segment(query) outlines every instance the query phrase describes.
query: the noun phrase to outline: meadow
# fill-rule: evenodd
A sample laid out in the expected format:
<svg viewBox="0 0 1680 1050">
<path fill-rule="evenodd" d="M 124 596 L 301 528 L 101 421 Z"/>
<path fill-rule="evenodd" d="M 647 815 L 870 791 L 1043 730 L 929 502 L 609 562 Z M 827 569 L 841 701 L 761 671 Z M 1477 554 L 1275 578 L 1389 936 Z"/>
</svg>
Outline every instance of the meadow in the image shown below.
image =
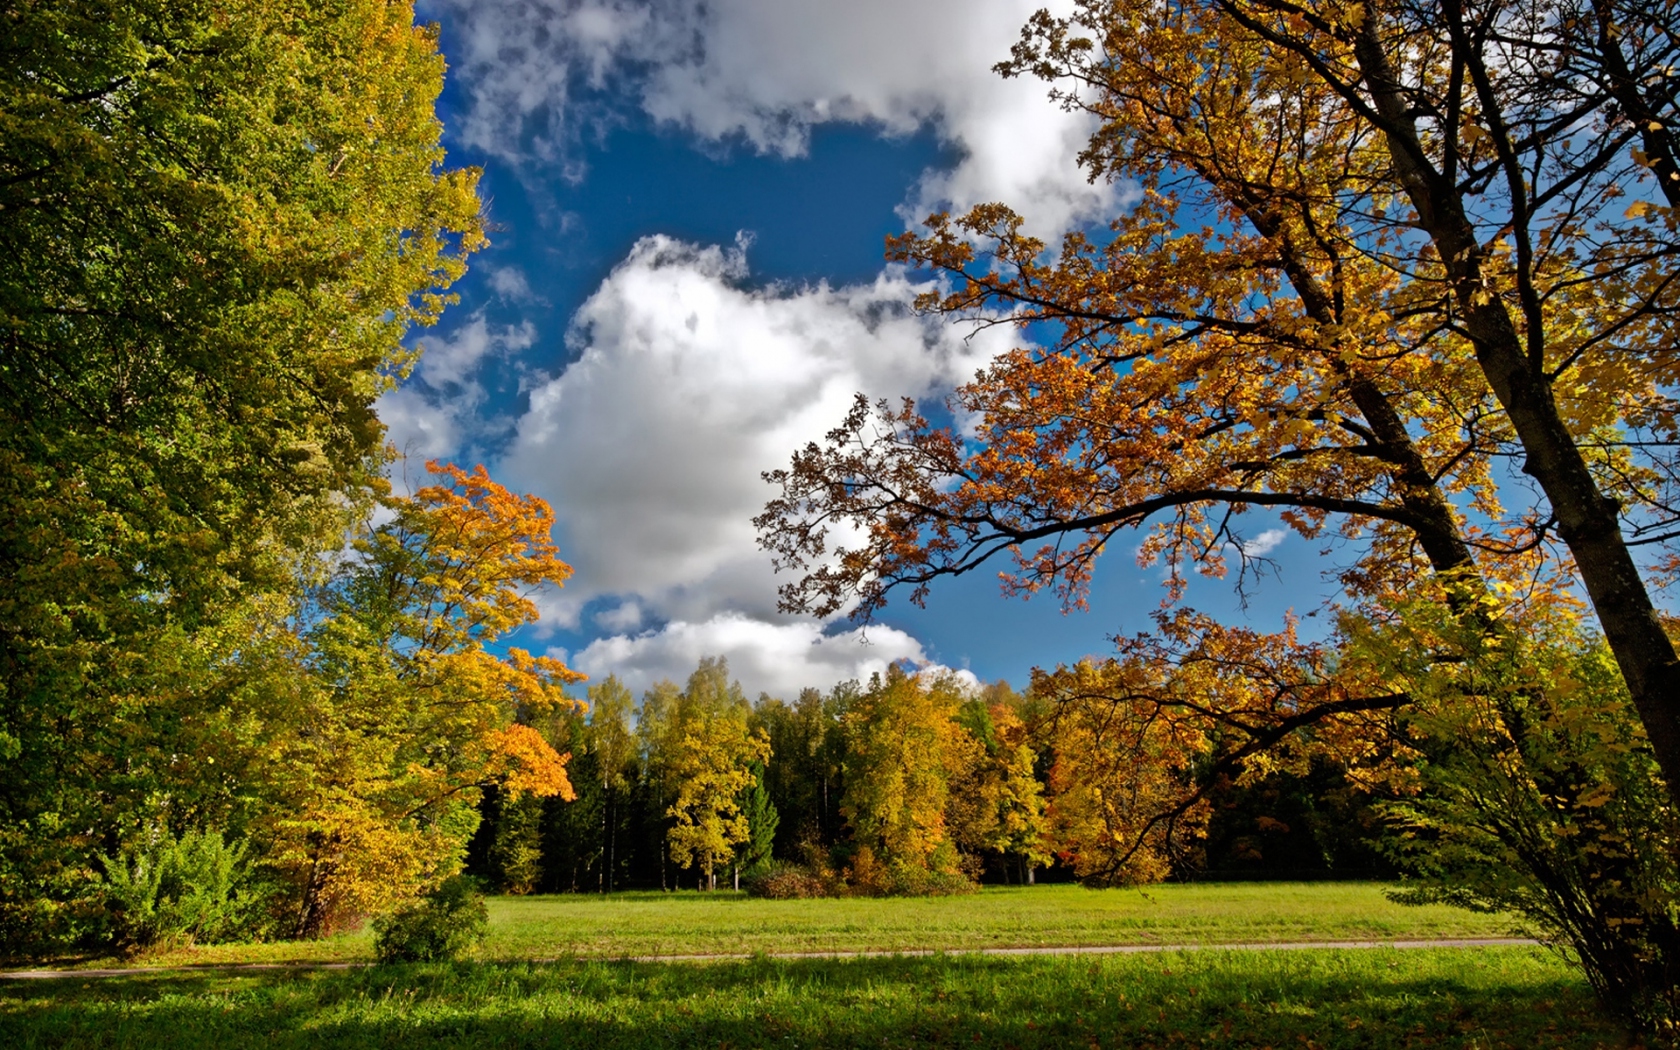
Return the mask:
<svg viewBox="0 0 1680 1050">
<path fill-rule="evenodd" d="M 975 896 L 906 900 L 762 901 L 727 892 L 492 899 L 492 934 L 472 960 L 439 965 L 242 968 L 239 963 L 355 963 L 372 956 L 366 932 L 302 944 L 222 946 L 150 956 L 133 962 L 185 968 L 0 982 L 0 1045 L 8 1048 L 391 1047 L 807 1047 L 1445 1047 L 1584 1048 L 1628 1045 L 1623 1031 L 1599 1017 L 1585 983 L 1555 954 L 1537 947 L 1268 950 L 1220 949 L 1217 944 L 1490 937 L 1519 932 L 1503 917 L 1394 905 L 1374 883 L 1184 885 L 1097 891 L 1071 886 L 990 888 Z M 1120 944 L 1207 944 L 1203 950 L 1124 955 L 981 956 L 973 948 Z M 941 954 L 860 958 L 775 958 L 773 952 L 926 950 Z M 632 956 L 719 955 L 710 961 L 654 962 Z"/>
<path fill-rule="evenodd" d="M 0 987 L 0 1044 L 14 1050 L 45 1048 L 382 1048 L 773 1048 L 1150 1048 L 1502 1048 L 1580 1050 L 1628 1045 L 1622 1032 L 1597 1016 L 1586 987 L 1560 960 L 1539 948 L 1171 952 L 1147 955 L 994 957 L 955 955 L 829 960 L 758 959 L 697 964 L 586 960 L 301 970 L 171 972 L 102 979 L 4 982 Z"/>
<path fill-rule="evenodd" d="M 904 951 L 1151 944 L 1198 945 L 1355 940 L 1414 940 L 1521 936 L 1512 919 L 1439 906 L 1413 907 L 1392 903 L 1377 882 L 1168 884 L 1139 889 L 1090 890 L 1074 885 L 991 887 L 971 896 L 763 901 L 733 891 L 506 897 L 490 898 L 490 935 L 473 958 L 484 961 L 807 952 Z M 209 946 L 152 955 L 145 962 L 166 965 L 255 962 L 359 962 L 373 959 L 372 938 L 366 930 L 317 941 Z M 87 960 L 90 965 L 110 965 L 111 960 Z"/>
</svg>

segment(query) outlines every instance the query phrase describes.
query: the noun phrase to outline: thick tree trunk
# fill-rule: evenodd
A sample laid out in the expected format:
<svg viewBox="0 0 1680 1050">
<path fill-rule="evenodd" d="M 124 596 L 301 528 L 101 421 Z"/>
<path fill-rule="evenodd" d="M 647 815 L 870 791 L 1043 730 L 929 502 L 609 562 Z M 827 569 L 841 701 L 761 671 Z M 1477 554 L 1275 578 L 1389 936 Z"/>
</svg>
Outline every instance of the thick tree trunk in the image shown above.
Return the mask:
<svg viewBox="0 0 1680 1050">
<path fill-rule="evenodd" d="M 1601 492 L 1559 411 L 1550 382 L 1544 375 L 1544 331 L 1519 332 L 1505 302 L 1486 287 L 1482 263 L 1485 256 L 1456 185 L 1434 168 L 1424 151 L 1409 105 L 1383 49 L 1372 17 L 1364 25 L 1357 52 L 1396 171 L 1417 212 L 1419 227 L 1431 237 L 1444 265 L 1463 324 L 1491 390 L 1505 410 L 1527 456 L 1523 470 L 1537 480 L 1546 496 L 1623 675 L 1673 799 L 1680 805 L 1680 664 L 1621 531 L 1617 503 Z"/>
</svg>

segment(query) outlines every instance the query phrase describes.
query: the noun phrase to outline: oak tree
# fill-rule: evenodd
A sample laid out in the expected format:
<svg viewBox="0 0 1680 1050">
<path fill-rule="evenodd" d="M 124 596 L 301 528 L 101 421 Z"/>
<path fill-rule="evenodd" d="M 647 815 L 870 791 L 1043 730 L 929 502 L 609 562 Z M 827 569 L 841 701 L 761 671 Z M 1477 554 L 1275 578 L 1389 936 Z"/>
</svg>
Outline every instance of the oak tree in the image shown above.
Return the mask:
<svg viewBox="0 0 1680 1050">
<path fill-rule="evenodd" d="M 1123 529 L 1148 527 L 1142 556 L 1217 574 L 1231 557 L 1247 570 L 1239 515 L 1266 506 L 1308 538 L 1334 528 L 1361 547 L 1341 577 L 1356 600 L 1382 604 L 1431 571 L 1457 583 L 1461 604 L 1535 573 L 1578 575 L 1594 605 L 1672 790 L 1680 790 L 1680 668 L 1631 551 L 1671 538 L 1675 259 L 1674 8 L 1633 3 L 1368 3 L 1225 0 L 1163 5 L 1088 0 L 1067 19 L 1036 15 L 1002 72 L 1047 77 L 1061 100 L 1101 120 L 1082 160 L 1092 175 L 1136 187 L 1137 203 L 1102 232 L 1072 231 L 1052 255 L 1005 206 L 986 205 L 890 242 L 891 255 L 945 272 L 951 283 L 920 304 L 980 324 L 1031 324 L 1037 343 L 1004 356 L 956 392 L 956 407 L 975 422 L 966 438 L 933 426 L 914 408 L 858 405 L 825 445 L 811 445 L 771 478 L 784 489 L 758 522 L 780 564 L 815 567 L 783 593 L 793 608 L 871 612 L 900 584 L 919 600 L 931 581 L 1009 556 L 1008 589 L 1054 586 L 1077 603 L 1098 555 Z M 1509 508 L 1508 463 L 1533 477 L 1545 499 Z M 841 524 L 862 536 L 830 552 L 830 530 Z"/>
</svg>

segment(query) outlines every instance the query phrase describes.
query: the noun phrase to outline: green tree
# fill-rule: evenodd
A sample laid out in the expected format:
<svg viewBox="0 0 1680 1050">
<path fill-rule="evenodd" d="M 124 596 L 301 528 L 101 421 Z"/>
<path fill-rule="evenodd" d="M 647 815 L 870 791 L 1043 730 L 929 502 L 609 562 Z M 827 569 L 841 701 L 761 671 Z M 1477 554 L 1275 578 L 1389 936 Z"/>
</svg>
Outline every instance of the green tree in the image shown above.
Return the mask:
<svg viewBox="0 0 1680 1050">
<path fill-rule="evenodd" d="M 1680 816 L 1669 799 L 1620 673 L 1603 639 L 1582 631 L 1572 612 L 1543 607 L 1526 610 L 1510 630 L 1490 639 L 1483 624 L 1442 603 L 1418 601 L 1381 623 L 1347 619 L 1342 659 L 1349 674 L 1367 674 L 1414 698 L 1402 714 L 1400 739 L 1418 788 L 1390 801 L 1385 809 L 1397 832 L 1387 846 L 1412 877 L 1397 896 L 1413 903 L 1444 903 L 1525 917 L 1549 941 L 1567 949 L 1606 1006 L 1642 1030 L 1672 1030 L 1680 1012 Z"/>
<path fill-rule="evenodd" d="M 318 549 L 336 547 L 349 522 L 341 508 L 377 484 L 382 432 L 372 402 L 406 367 L 405 332 L 435 319 L 467 256 L 484 242 L 473 171 L 445 171 L 434 107 L 444 71 L 433 32 L 414 25 L 408 4 L 366 0 L 319 3 L 186 0 L 24 0 L 7 6 L 0 42 L 0 523 L 0 753 L 11 757 L 0 791 L 0 939 L 14 945 L 75 931 L 54 921 L 93 878 L 87 859 L 150 822 L 187 754 L 213 757 L 235 737 L 233 722 L 215 713 L 232 694 L 283 693 L 232 667 L 270 642 L 237 632 L 282 616 L 261 591 L 287 592 Z M 179 737 L 199 710 L 227 734 L 210 743 Z"/>
<path fill-rule="evenodd" d="M 752 875 L 764 869 L 772 858 L 780 818 L 765 786 L 765 764 L 760 762 L 754 764 L 751 769 L 753 780 L 740 799 L 739 806 L 748 823 L 749 837 L 739 850 L 735 866 L 735 888 L 739 889 L 739 879 L 742 874 Z"/>
<path fill-rule="evenodd" d="M 780 815 L 775 855 L 792 860 L 804 845 L 833 845 L 843 833 L 843 821 L 839 812 L 845 744 L 840 718 L 853 687 L 837 686 L 826 695 L 814 688 L 803 689 L 794 705 L 763 695 L 754 706 L 751 724 L 766 731 L 776 759 L 765 768 L 763 780 L 771 803 Z"/>
</svg>

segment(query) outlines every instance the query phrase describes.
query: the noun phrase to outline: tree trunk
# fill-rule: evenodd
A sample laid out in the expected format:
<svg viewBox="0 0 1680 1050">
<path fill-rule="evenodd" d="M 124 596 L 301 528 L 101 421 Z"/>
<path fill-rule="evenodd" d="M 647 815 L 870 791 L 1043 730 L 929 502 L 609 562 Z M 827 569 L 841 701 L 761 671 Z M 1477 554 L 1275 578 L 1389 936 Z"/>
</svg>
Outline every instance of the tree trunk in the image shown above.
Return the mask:
<svg viewBox="0 0 1680 1050">
<path fill-rule="evenodd" d="M 606 887 L 609 894 L 614 890 L 614 881 L 616 834 L 616 818 L 610 822 L 609 827 L 608 857 Z M 611 798 L 609 794 L 608 809 L 612 808 Z"/>
<path fill-rule="evenodd" d="M 1680 805 L 1680 664 L 1621 531 L 1618 504 L 1601 492 L 1557 407 L 1550 380 L 1544 374 L 1544 330 L 1520 333 L 1504 300 L 1487 289 L 1482 266 L 1485 255 L 1456 184 L 1436 170 L 1425 152 L 1412 111 L 1370 18 L 1364 22 L 1356 51 L 1395 170 L 1417 212 L 1419 227 L 1430 236 L 1442 261 L 1460 314 L 1490 388 L 1505 410 L 1527 456 L 1522 470 L 1540 483 L 1629 690 L 1673 800 Z"/>
</svg>

